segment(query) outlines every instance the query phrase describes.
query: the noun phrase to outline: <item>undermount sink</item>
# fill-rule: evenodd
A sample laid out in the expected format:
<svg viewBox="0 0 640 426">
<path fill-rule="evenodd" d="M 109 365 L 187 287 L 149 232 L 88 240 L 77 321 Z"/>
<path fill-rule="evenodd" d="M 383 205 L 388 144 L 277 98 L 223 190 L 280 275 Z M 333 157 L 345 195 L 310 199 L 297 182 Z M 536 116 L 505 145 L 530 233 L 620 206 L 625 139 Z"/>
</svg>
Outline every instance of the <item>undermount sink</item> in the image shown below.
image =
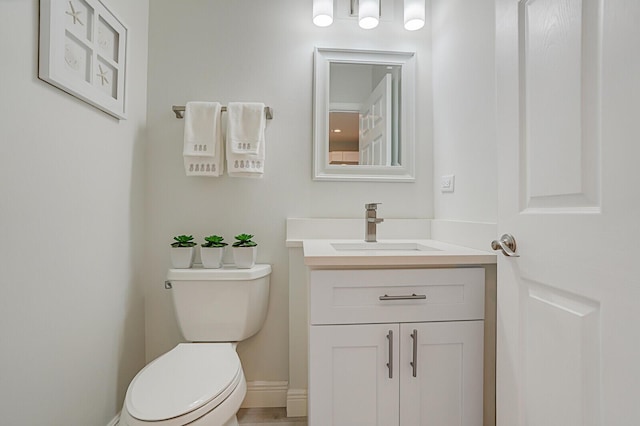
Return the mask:
<svg viewBox="0 0 640 426">
<path fill-rule="evenodd" d="M 450 265 L 495 264 L 495 254 L 488 252 L 467 248 L 429 239 L 386 239 L 376 242 L 367 242 L 357 239 L 304 239 L 303 244 L 303 249 L 305 265 L 319 269 L 331 267 L 360 267 L 405 266 Z"/>
<path fill-rule="evenodd" d="M 338 251 L 361 251 L 365 250 L 386 251 L 441 251 L 439 249 L 419 243 L 409 242 L 350 242 L 348 243 L 331 243 L 331 246 Z"/>
</svg>

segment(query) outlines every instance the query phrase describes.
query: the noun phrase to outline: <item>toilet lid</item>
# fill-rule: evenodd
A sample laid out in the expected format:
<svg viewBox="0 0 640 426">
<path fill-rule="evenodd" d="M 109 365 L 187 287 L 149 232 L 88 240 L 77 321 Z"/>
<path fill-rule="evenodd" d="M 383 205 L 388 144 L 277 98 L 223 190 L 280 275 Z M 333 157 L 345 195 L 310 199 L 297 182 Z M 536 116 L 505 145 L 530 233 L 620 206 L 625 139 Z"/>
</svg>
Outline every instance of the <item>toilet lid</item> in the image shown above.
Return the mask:
<svg viewBox="0 0 640 426">
<path fill-rule="evenodd" d="M 237 385 L 241 369 L 241 364 L 236 352 L 230 343 L 188 343 L 180 344 L 148 365 L 139 372 L 130 384 L 126 397 L 127 410 L 135 418 L 145 421 L 158 421 L 181 416 L 211 402 L 217 397 L 224 397 L 223 392 L 228 388 Z"/>
</svg>

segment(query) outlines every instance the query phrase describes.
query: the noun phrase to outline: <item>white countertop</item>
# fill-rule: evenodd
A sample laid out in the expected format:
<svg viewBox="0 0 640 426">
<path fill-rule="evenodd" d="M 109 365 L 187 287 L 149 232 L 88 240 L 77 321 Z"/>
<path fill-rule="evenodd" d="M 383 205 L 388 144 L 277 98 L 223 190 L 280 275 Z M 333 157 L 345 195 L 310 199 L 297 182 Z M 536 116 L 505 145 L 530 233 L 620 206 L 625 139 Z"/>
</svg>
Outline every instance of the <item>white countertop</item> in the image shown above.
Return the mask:
<svg viewBox="0 0 640 426">
<path fill-rule="evenodd" d="M 396 244 L 405 243 L 410 244 L 414 243 L 432 248 L 432 250 L 373 250 L 367 249 L 357 250 L 338 250 L 332 245 L 364 243 L 364 240 L 312 239 L 305 239 L 303 242 L 304 264 L 312 268 L 346 267 L 410 267 L 433 266 L 452 266 L 496 264 L 496 256 L 493 252 L 477 250 L 465 247 L 444 243 L 433 240 L 378 240 L 378 244 Z"/>
</svg>

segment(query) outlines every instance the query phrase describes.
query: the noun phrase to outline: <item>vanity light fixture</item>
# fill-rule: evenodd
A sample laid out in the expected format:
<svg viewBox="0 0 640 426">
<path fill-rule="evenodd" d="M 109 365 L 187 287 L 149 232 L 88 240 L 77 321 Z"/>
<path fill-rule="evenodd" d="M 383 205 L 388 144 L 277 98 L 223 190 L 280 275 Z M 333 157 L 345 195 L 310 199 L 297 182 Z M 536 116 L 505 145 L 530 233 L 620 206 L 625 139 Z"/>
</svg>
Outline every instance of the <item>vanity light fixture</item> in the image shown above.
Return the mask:
<svg viewBox="0 0 640 426">
<path fill-rule="evenodd" d="M 364 29 L 372 29 L 378 26 L 381 15 L 381 6 L 382 0 L 350 0 L 350 12 L 348 16 L 357 17 L 359 26 Z M 425 23 L 425 0 L 403 0 L 404 4 L 404 28 L 409 31 L 414 31 L 424 27 Z M 334 1 L 338 1 L 338 5 L 342 4 L 337 0 L 313 0 L 313 21 L 316 26 L 323 27 L 329 26 L 333 23 Z"/>
<path fill-rule="evenodd" d="M 380 16 L 380 0 L 358 0 L 359 3 L 358 8 L 358 23 L 361 28 L 366 29 L 372 29 L 378 26 Z"/>
<path fill-rule="evenodd" d="M 419 29 L 423 27 L 425 23 L 425 0 L 404 0 L 404 28 L 409 31 L 414 31 Z"/>
<path fill-rule="evenodd" d="M 330 26 L 333 22 L 333 0 L 313 0 L 313 21 L 316 26 L 323 27 Z"/>
</svg>

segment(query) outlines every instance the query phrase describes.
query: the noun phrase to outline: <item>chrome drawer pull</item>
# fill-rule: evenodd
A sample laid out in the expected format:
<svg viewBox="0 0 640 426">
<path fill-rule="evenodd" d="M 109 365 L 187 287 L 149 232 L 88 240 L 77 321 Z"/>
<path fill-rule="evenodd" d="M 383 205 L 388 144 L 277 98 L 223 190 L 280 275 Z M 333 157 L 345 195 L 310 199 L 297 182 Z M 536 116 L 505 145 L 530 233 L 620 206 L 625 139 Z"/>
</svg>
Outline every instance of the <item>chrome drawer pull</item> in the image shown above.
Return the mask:
<svg viewBox="0 0 640 426">
<path fill-rule="evenodd" d="M 417 360 L 418 338 L 418 334 L 417 329 L 414 329 L 411 335 L 410 335 L 413 340 L 413 361 L 409 363 L 412 367 L 412 369 L 413 377 L 417 377 Z"/>
<path fill-rule="evenodd" d="M 418 295 L 414 293 L 410 295 L 404 295 L 390 296 L 386 294 L 383 296 L 379 296 L 379 300 L 383 301 L 390 300 L 415 300 L 426 299 L 426 295 L 422 294 Z"/>
<path fill-rule="evenodd" d="M 386 364 L 388 368 L 389 372 L 389 378 L 392 379 L 393 377 L 393 331 L 389 329 L 389 332 L 387 336 L 386 336 L 389 341 L 389 345 L 388 346 L 389 352 L 388 356 L 389 362 Z"/>
</svg>

